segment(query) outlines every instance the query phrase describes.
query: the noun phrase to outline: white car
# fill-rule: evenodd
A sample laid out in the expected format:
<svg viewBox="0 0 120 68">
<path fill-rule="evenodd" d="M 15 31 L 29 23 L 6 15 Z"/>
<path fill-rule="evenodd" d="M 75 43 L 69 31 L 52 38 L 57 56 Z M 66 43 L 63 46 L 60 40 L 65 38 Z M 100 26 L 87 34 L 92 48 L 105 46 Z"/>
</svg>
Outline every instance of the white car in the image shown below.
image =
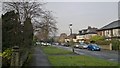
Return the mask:
<svg viewBox="0 0 120 68">
<path fill-rule="evenodd" d="M 40 44 L 45 45 L 47 45 L 43 42 Z"/>
<path fill-rule="evenodd" d="M 36 42 L 37 45 L 41 44 L 39 43 L 41 42 Z"/>
<path fill-rule="evenodd" d="M 48 45 L 52 45 L 50 43 L 46 43 Z"/>
<path fill-rule="evenodd" d="M 76 48 L 79 48 L 79 44 L 77 44 L 73 46 Z"/>
</svg>

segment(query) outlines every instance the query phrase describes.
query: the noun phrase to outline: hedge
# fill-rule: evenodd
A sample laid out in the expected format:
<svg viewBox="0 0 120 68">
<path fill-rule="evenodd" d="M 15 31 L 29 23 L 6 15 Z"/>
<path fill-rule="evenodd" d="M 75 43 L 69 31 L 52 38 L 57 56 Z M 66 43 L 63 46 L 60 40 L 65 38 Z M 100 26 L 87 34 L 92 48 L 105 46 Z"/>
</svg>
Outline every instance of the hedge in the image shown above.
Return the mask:
<svg viewBox="0 0 120 68">
<path fill-rule="evenodd" d="M 112 40 L 112 49 L 115 50 L 120 50 L 120 41 L 118 40 Z"/>
</svg>

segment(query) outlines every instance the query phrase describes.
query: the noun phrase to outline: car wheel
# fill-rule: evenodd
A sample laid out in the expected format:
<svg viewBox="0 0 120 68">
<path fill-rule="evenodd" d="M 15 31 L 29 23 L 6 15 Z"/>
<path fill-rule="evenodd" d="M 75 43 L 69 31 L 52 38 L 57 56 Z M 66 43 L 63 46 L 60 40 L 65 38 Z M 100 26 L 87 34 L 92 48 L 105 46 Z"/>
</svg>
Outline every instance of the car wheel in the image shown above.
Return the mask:
<svg viewBox="0 0 120 68">
<path fill-rule="evenodd" d="M 91 51 L 94 51 L 94 49 L 91 49 Z"/>
</svg>

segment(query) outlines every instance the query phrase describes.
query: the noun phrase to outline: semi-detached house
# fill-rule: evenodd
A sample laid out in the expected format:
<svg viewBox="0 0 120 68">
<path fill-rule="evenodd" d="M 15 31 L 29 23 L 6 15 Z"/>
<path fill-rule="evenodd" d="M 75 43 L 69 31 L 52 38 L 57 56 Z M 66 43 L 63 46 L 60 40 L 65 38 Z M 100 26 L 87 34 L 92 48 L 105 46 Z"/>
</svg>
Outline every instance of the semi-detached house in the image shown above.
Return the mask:
<svg viewBox="0 0 120 68">
<path fill-rule="evenodd" d="M 118 21 L 114 21 L 107 25 L 106 25 L 100 29 L 98 31 L 98 35 L 103 36 L 107 39 L 106 40 L 116 39 L 120 40 L 120 20 L 116 20 Z"/>
</svg>

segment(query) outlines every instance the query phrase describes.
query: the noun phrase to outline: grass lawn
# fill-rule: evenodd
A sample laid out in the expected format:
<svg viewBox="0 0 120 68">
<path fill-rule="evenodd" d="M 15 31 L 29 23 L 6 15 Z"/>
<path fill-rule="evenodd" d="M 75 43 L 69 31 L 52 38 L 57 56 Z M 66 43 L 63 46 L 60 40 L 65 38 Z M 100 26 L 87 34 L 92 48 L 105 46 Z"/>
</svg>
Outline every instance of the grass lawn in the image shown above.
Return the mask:
<svg viewBox="0 0 120 68">
<path fill-rule="evenodd" d="M 91 57 L 87 56 L 80 55 L 82 56 L 78 55 L 80 56 L 48 56 L 49 60 L 53 66 L 117 66 L 117 63 L 115 63 L 103 60 Z"/>
<path fill-rule="evenodd" d="M 61 49 L 59 49 L 55 47 L 48 46 L 46 47 L 42 47 L 44 52 L 48 55 L 60 55 L 71 54 L 75 54 L 73 52 Z"/>
<path fill-rule="evenodd" d="M 54 66 L 117 66 L 118 64 L 114 62 L 107 61 L 105 60 L 92 57 L 88 56 L 80 55 L 76 55 L 74 54 L 70 51 L 65 50 L 54 47 L 50 47 L 52 46 L 48 47 L 42 47 L 44 52 L 47 54 L 49 60 L 53 67 Z M 71 54 L 72 55 L 67 55 L 67 54 Z"/>
</svg>

